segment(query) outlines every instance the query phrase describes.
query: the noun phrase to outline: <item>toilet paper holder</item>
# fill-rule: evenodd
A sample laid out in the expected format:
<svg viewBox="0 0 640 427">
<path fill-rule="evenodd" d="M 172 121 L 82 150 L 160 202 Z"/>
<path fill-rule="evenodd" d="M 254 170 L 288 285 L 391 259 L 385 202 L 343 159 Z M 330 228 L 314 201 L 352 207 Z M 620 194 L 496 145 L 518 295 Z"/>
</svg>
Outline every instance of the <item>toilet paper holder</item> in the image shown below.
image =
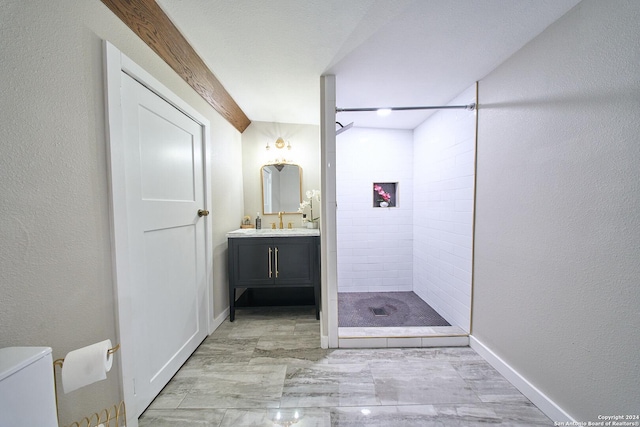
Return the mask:
<svg viewBox="0 0 640 427">
<path fill-rule="evenodd" d="M 126 411 L 125 402 L 121 400 L 121 402 L 110 407 L 105 408 L 101 410 L 83 418 L 82 420 L 71 423 L 68 427 L 96 427 L 100 426 L 109 427 L 111 426 L 111 422 L 115 422 L 114 427 L 127 426 L 126 417 Z M 55 366 L 62 368 L 64 363 L 64 358 L 54 360 L 53 364 L 54 370 L 54 386 L 56 405 L 56 409 L 59 417 L 58 404 L 58 392 L 57 381 L 55 373 Z M 120 344 L 118 344 L 107 350 L 107 356 L 112 355 L 120 349 Z"/>
<path fill-rule="evenodd" d="M 107 355 L 111 355 L 118 351 L 120 347 L 120 345 L 119 343 L 113 347 L 108 349 L 107 354 Z M 57 359 L 53 362 L 54 366 L 59 366 L 61 369 L 62 367 L 64 362 L 64 358 L 59 358 L 61 359 Z"/>
</svg>

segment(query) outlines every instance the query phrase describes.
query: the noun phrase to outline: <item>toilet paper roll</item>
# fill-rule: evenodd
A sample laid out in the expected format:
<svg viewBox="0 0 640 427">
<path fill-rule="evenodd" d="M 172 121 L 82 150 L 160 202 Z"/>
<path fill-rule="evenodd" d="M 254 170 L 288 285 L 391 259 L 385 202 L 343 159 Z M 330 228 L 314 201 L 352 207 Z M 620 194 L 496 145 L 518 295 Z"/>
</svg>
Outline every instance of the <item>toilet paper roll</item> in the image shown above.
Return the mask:
<svg viewBox="0 0 640 427">
<path fill-rule="evenodd" d="M 67 393 L 98 381 L 106 379 L 106 375 L 112 366 L 112 355 L 108 354 L 108 350 L 112 347 L 111 340 L 107 340 L 69 352 L 65 358 L 62 367 L 61 375 L 64 392 Z"/>
</svg>

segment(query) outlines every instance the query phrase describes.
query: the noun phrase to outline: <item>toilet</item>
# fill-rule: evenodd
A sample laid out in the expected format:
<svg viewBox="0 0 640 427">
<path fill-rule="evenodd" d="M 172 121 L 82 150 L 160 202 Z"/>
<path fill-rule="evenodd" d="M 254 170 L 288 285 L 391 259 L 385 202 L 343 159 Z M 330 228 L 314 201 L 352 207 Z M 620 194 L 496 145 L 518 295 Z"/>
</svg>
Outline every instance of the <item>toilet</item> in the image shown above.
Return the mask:
<svg viewBox="0 0 640 427">
<path fill-rule="evenodd" d="M 0 427 L 36 426 L 47 427 L 58 427 L 52 354 L 52 349 L 48 347 L 10 347 L 0 349 Z"/>
</svg>

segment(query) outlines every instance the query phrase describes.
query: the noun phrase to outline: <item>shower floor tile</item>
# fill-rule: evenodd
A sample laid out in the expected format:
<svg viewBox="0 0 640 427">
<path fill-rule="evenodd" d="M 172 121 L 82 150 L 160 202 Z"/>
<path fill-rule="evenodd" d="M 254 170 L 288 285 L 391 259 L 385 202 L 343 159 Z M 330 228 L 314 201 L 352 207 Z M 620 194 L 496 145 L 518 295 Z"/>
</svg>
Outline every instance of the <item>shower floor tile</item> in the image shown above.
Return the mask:
<svg viewBox="0 0 640 427">
<path fill-rule="evenodd" d="M 338 319 L 339 327 L 395 327 L 410 326 L 415 327 L 452 326 L 431 307 L 413 292 L 349 292 L 347 293 L 338 293 Z"/>
</svg>

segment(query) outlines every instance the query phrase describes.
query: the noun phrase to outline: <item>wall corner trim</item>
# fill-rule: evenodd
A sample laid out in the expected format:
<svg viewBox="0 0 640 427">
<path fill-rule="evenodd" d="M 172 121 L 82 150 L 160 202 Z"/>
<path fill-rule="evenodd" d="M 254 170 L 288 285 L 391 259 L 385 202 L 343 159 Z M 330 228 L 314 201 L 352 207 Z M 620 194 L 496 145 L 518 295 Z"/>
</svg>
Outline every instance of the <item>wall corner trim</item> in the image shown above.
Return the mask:
<svg viewBox="0 0 640 427">
<path fill-rule="evenodd" d="M 322 349 L 328 349 L 329 347 L 329 339 L 328 335 L 321 335 L 320 340 L 320 345 Z"/>
<path fill-rule="evenodd" d="M 541 391 L 537 388 L 499 356 L 473 336 L 469 336 L 469 346 L 474 350 L 490 364 L 526 397 L 553 421 L 570 422 L 576 421 L 564 410 Z"/>
<path fill-rule="evenodd" d="M 228 307 L 220 313 L 217 317 L 211 318 L 209 320 L 209 326 L 208 335 L 210 335 L 221 326 L 229 315 L 230 311 L 229 307 Z"/>
</svg>

